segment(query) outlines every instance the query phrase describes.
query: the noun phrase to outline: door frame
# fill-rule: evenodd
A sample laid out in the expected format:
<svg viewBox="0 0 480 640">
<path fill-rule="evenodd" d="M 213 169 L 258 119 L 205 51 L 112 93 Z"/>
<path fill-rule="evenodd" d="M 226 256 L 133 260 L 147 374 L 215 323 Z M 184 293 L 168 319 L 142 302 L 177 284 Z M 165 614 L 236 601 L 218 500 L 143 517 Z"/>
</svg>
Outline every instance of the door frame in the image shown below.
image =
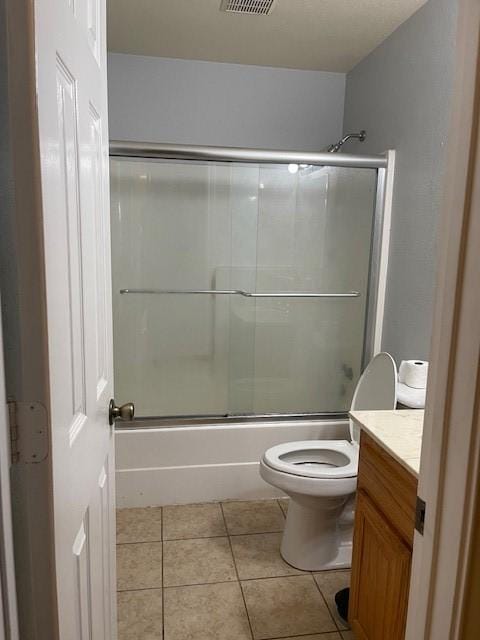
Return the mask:
<svg viewBox="0 0 480 640">
<path fill-rule="evenodd" d="M 58 632 L 53 523 L 48 354 L 44 248 L 36 94 L 34 0 L 4 0 L 1 9 L 5 16 L 7 71 L 7 98 L 9 138 L 8 143 L 10 180 L 6 187 L 9 191 L 9 205 L 2 214 L 2 232 L 0 239 L 0 287 L 2 291 L 2 319 L 5 341 L 5 371 L 7 400 L 13 403 L 33 403 L 44 410 L 47 456 L 39 462 L 20 462 L 12 465 L 11 472 L 15 565 L 20 637 L 35 640 L 58 640 Z M 17 425 L 27 437 L 36 423 L 30 420 Z"/>
<path fill-rule="evenodd" d="M 10 452 L 10 437 L 8 408 L 5 389 L 4 352 L 3 331 L 0 323 L 0 640 L 19 640 L 17 602 L 15 569 L 14 562 L 14 541 L 12 520 L 10 474 L 11 457 Z"/>
<path fill-rule="evenodd" d="M 475 513 L 480 465 L 480 286 L 480 261 L 478 249 L 480 245 L 480 39 L 480 3 L 476 0 L 459 0 L 453 105 L 447 150 L 447 164 L 439 239 L 437 282 L 431 345 L 430 374 L 427 396 L 418 494 L 426 503 L 424 536 L 415 531 L 412 572 L 406 640 L 456 640 L 462 637 L 464 603 L 468 594 L 468 569 L 475 524 Z"/>
</svg>

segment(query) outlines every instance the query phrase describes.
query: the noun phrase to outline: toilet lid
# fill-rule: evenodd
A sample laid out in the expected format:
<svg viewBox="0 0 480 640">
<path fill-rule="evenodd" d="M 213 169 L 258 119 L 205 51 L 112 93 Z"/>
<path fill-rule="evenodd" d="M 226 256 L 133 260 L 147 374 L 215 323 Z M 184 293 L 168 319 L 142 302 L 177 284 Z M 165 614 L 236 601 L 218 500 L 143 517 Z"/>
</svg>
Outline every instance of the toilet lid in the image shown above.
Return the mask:
<svg viewBox="0 0 480 640">
<path fill-rule="evenodd" d="M 304 477 L 323 479 L 329 479 L 355 477 L 358 471 L 358 448 L 345 440 L 336 440 L 332 441 L 324 440 L 312 440 L 308 441 L 289 442 L 280 444 L 267 450 L 263 457 L 263 462 L 270 467 L 281 472 Z"/>
<path fill-rule="evenodd" d="M 386 410 L 395 409 L 397 401 L 397 367 L 391 355 L 385 352 L 381 352 L 372 359 L 362 374 L 357 384 L 353 397 L 351 405 L 351 411 L 360 410 Z M 360 435 L 360 429 L 350 418 L 350 431 L 352 442 L 359 443 Z"/>
</svg>

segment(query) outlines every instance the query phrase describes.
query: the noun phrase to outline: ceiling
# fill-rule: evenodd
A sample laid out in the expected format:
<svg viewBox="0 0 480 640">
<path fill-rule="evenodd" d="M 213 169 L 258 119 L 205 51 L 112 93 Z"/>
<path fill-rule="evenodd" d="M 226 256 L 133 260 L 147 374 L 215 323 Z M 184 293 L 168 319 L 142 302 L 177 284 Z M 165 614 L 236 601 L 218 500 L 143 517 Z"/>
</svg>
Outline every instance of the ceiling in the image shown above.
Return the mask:
<svg viewBox="0 0 480 640">
<path fill-rule="evenodd" d="M 144 55 L 290 68 L 345 72 L 352 68 L 419 8 L 424 4 L 426 0 L 277 0 L 269 16 L 257 16 L 226 13 L 219 10 L 221 0 L 108 0 L 108 47 L 110 51 Z"/>
</svg>

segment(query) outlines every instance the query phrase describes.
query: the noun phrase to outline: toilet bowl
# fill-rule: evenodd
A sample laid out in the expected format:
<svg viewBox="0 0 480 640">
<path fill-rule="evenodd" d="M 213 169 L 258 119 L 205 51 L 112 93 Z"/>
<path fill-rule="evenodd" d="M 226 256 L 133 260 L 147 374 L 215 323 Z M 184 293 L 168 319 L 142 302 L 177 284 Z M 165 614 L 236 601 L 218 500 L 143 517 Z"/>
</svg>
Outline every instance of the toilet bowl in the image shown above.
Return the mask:
<svg viewBox="0 0 480 640">
<path fill-rule="evenodd" d="M 310 571 L 350 567 L 351 561 L 354 509 L 354 499 L 357 481 L 359 442 L 358 428 L 350 421 L 351 441 L 341 440 L 316 440 L 282 443 L 267 450 L 260 461 L 260 474 L 265 481 L 281 490 L 291 498 L 280 552 L 285 561 L 299 569 Z M 369 410 L 394 409 L 396 405 L 397 385 L 397 372 L 395 363 L 389 354 L 381 353 L 374 357 L 359 379 L 352 401 L 351 410 Z"/>
</svg>

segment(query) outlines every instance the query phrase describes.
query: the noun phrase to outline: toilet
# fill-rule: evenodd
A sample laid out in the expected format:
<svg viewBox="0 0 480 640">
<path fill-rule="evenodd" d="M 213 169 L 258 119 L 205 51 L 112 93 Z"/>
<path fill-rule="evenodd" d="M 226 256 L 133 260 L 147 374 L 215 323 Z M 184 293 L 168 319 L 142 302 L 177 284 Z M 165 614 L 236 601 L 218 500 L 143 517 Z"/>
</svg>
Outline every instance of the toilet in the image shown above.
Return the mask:
<svg viewBox="0 0 480 640">
<path fill-rule="evenodd" d="M 314 440 L 282 443 L 267 450 L 260 461 L 260 474 L 265 481 L 291 497 L 280 552 L 285 561 L 298 569 L 312 571 L 349 567 L 351 563 L 354 510 L 354 499 L 357 481 L 360 430 L 350 421 L 351 440 Z M 397 399 L 397 369 L 393 358 L 387 353 L 379 353 L 371 361 L 358 381 L 351 404 L 351 410 L 386 410 L 395 408 Z"/>
</svg>

